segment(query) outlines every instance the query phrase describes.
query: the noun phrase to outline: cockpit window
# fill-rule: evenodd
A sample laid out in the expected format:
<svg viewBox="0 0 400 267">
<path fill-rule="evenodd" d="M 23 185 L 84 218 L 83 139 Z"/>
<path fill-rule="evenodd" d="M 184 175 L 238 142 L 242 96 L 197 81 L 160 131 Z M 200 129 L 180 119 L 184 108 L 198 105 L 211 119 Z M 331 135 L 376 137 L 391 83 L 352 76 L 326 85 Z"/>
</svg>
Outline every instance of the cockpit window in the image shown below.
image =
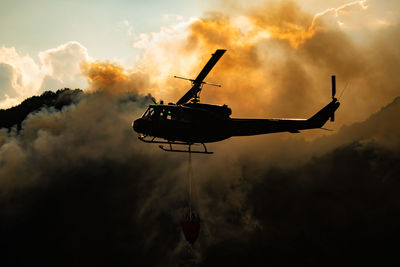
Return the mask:
<svg viewBox="0 0 400 267">
<path fill-rule="evenodd" d="M 146 118 L 147 117 L 149 112 L 149 108 L 148 107 L 144 113 L 143 112 L 142 118 Z"/>
<path fill-rule="evenodd" d="M 146 119 L 157 120 L 176 120 L 178 115 L 175 111 L 174 109 L 162 107 L 163 106 L 154 106 L 156 107 L 150 106 L 145 112 L 142 117 L 142 118 Z"/>
<path fill-rule="evenodd" d="M 144 119 L 152 117 L 154 114 L 154 109 L 153 107 L 149 107 L 145 112 L 142 117 L 142 118 L 146 118 Z"/>
</svg>

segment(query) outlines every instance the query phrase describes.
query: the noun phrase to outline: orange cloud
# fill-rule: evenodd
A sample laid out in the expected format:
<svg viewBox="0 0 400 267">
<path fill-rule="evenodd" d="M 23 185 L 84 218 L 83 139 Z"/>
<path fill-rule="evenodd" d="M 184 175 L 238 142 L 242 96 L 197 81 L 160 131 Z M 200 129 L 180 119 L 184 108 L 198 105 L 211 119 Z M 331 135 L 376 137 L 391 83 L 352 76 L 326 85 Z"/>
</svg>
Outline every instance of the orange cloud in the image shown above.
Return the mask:
<svg viewBox="0 0 400 267">
<path fill-rule="evenodd" d="M 345 101 L 339 110 L 335 127 L 364 119 L 400 94 L 399 90 L 400 82 L 396 71 L 400 66 L 398 46 L 399 27 L 391 25 L 379 31 L 371 32 L 371 28 L 357 28 L 357 32 L 348 32 L 337 23 L 345 14 L 348 22 L 351 15 L 353 21 L 359 18 L 366 24 L 370 13 L 365 13 L 374 7 L 365 5 L 365 1 L 358 1 L 343 5 L 314 14 L 310 14 L 304 11 L 293 1 L 275 1 L 253 7 L 233 7 L 222 12 L 210 12 L 200 19 L 195 19 L 165 28 L 148 36 L 142 34 L 139 44 L 145 43 L 143 57 L 139 62 L 143 70 L 156 85 L 151 90 L 152 94 L 169 102 L 177 101 L 190 87 L 189 83 L 173 79 L 174 74 L 194 79 L 209 58 L 211 53 L 220 48 L 227 49 L 227 53 L 221 59 L 207 77 L 206 81 L 222 84 L 222 88 L 205 86 L 201 96 L 203 101 L 218 104 L 227 104 L 233 109 L 233 116 L 258 117 L 309 117 L 330 99 L 330 76 L 336 73 L 339 94 L 350 80 L 351 84 L 345 95 Z M 367 42 L 359 42 L 355 37 L 368 34 Z M 390 68 L 384 63 L 383 58 L 390 63 Z M 332 16 L 337 19 L 332 24 Z"/>
<path fill-rule="evenodd" d="M 117 93 L 126 92 L 132 92 L 136 93 L 145 91 L 149 89 L 150 84 L 148 75 L 140 72 L 126 72 L 120 65 L 116 63 L 104 62 L 84 62 L 82 65 L 83 74 L 87 76 L 89 81 L 89 90 L 102 91 L 113 94 Z"/>
<path fill-rule="evenodd" d="M 248 15 L 251 20 L 259 29 L 263 29 L 269 32 L 272 38 L 289 41 L 288 42 L 294 49 L 305 43 L 305 41 L 313 37 L 316 32 L 315 24 L 311 15 L 300 11 L 298 6 L 293 1 L 283 1 L 279 2 L 274 2 L 252 10 L 250 10 Z"/>
</svg>

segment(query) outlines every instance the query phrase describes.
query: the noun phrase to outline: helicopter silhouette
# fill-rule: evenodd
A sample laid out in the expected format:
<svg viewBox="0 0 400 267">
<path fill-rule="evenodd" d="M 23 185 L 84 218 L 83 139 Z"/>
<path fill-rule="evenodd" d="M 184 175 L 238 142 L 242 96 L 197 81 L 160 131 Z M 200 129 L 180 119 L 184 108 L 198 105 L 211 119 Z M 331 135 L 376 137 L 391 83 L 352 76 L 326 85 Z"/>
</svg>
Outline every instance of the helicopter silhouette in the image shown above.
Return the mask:
<svg viewBox="0 0 400 267">
<path fill-rule="evenodd" d="M 334 114 L 340 104 L 335 96 L 336 92 L 336 87 L 335 76 L 332 76 L 332 101 L 308 119 L 254 119 L 230 118 L 232 111 L 227 105 L 216 105 L 200 103 L 200 93 L 204 85 L 209 85 L 221 87 L 221 85 L 203 82 L 207 75 L 227 50 L 218 49 L 213 55 L 195 79 L 190 79 L 174 76 L 176 78 L 188 80 L 192 83 L 191 89 L 175 103 L 164 104 L 161 100 L 159 104 L 153 99 L 154 104 L 151 104 L 144 113 L 141 118 L 136 119 L 132 124 L 133 129 L 139 134 L 139 140 L 149 143 L 157 143 L 161 149 L 171 152 L 178 152 L 212 154 L 213 152 L 208 151 L 205 143 L 216 142 L 224 140 L 234 136 L 247 136 L 283 132 L 298 133 L 302 130 L 321 128 L 329 119 L 334 122 Z M 203 150 L 193 150 L 192 145 L 201 145 Z M 176 146 L 186 146 L 188 149 L 175 149 Z"/>
</svg>

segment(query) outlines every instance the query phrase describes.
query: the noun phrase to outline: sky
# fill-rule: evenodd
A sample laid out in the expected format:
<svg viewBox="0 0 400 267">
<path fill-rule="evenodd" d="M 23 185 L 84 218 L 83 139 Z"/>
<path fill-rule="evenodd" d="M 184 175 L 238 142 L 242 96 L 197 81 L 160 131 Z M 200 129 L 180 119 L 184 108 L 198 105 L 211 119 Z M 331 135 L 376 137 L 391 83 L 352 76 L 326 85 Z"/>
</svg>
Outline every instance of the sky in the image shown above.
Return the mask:
<svg viewBox="0 0 400 267">
<path fill-rule="evenodd" d="M 2 1 L 0 48 L 0 108 L 9 108 L 32 96 L 66 87 L 84 89 L 77 102 L 60 110 L 45 108 L 31 114 L 22 122 L 21 128 L 0 129 L 0 221 L 1 251 L 5 252 L 0 262 L 1 266 L 81 266 L 139 265 L 144 266 L 337 266 L 345 263 L 355 265 L 398 265 L 398 250 L 392 244 L 400 238 L 399 193 L 400 127 L 397 122 L 400 109 L 400 5 L 398 1 L 287 0 L 263 1 L 196 1 L 140 2 L 128 1 Z M 187 204 L 188 157 L 184 154 L 163 152 L 156 146 L 139 141 L 130 124 L 152 103 L 151 97 L 175 103 L 191 86 L 173 75 L 195 78 L 216 48 L 228 50 L 206 78 L 208 82 L 222 84 L 222 88 L 205 86 L 201 95 L 202 103 L 227 104 L 233 111 L 232 117 L 266 118 L 273 117 L 308 118 L 331 101 L 330 76 L 335 74 L 341 104 L 335 115 L 335 122 L 329 122 L 324 126 L 333 131 L 311 130 L 296 134 L 284 133 L 249 137 L 237 137 L 207 145 L 208 150 L 215 152 L 212 156 L 196 155 L 192 156 L 194 205 L 201 217 L 201 233 L 193 247 L 183 237 L 180 226 Z"/>
<path fill-rule="evenodd" d="M 0 107 L 8 107 L 17 103 L 29 95 L 45 90 L 54 90 L 53 85 L 57 88 L 68 87 L 87 87 L 87 82 L 76 74 L 80 71 L 78 66 L 67 75 L 69 79 L 56 78 L 59 82 L 52 80 L 48 88 L 46 83 L 38 85 L 45 77 L 48 72 L 43 65 L 39 54 L 51 49 L 57 48 L 70 42 L 77 42 L 81 48 L 85 50 L 81 55 L 84 60 L 89 56 L 93 59 L 115 61 L 130 67 L 134 65 L 142 50 L 133 47 L 133 43 L 141 33 L 157 32 L 162 27 L 191 17 L 200 16 L 205 8 L 202 1 L 194 1 L 190 2 L 178 0 L 170 1 L 151 1 L 151 5 L 144 1 L 36 1 L 10 1 L 6 0 L 1 2 L 2 6 L 0 13 L 0 47 L 3 47 L 1 63 L 14 61 L 13 65 L 21 64 L 26 65 L 22 69 L 29 68 L 30 72 L 23 87 L 29 87 L 29 93 L 23 88 L 18 88 L 20 97 L 15 98 L 7 94 L 11 85 L 2 86 L 1 92 Z M 1 83 L 8 83 L 7 78 L 7 67 L 2 67 Z M 12 49 L 12 52 L 7 52 L 3 49 Z M 35 80 L 32 85 L 31 80 Z"/>
<path fill-rule="evenodd" d="M 114 1 L 48 1 L 44 0 L 32 1 L 13 1 L 3 0 L 2 5 L 0 24 L 2 35 L 0 41 L 1 45 L 15 48 L 25 54 L 29 54 L 34 57 L 41 51 L 61 45 L 70 41 L 77 41 L 88 49 L 92 57 L 99 59 L 117 60 L 123 62 L 135 56 L 135 51 L 132 47 L 133 35 L 145 32 L 158 31 L 160 27 L 169 23 L 178 16 L 186 19 L 193 16 L 200 16 L 204 10 L 204 6 L 201 1 L 192 1 L 189 6 L 187 1 L 178 0 L 170 1 L 151 1 L 151 5 L 144 1 L 126 1 L 122 0 Z"/>
</svg>

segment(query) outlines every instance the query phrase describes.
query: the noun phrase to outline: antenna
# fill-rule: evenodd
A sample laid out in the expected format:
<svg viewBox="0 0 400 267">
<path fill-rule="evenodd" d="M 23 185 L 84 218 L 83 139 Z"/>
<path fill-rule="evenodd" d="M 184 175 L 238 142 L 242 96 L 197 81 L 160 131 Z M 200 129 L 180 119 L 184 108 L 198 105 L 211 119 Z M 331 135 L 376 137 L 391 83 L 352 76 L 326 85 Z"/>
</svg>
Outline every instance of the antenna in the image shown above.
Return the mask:
<svg viewBox="0 0 400 267">
<path fill-rule="evenodd" d="M 347 88 L 351 81 L 350 79 L 346 84 L 346 85 L 339 96 L 339 100 L 340 100 L 344 93 L 344 92 Z"/>
<path fill-rule="evenodd" d="M 336 79 L 335 75 L 333 75 L 331 76 L 332 86 L 332 102 L 336 102 L 338 100 L 335 98 L 336 92 Z M 335 117 L 334 116 L 334 111 L 330 117 L 330 121 L 333 122 L 334 122 Z"/>
</svg>

